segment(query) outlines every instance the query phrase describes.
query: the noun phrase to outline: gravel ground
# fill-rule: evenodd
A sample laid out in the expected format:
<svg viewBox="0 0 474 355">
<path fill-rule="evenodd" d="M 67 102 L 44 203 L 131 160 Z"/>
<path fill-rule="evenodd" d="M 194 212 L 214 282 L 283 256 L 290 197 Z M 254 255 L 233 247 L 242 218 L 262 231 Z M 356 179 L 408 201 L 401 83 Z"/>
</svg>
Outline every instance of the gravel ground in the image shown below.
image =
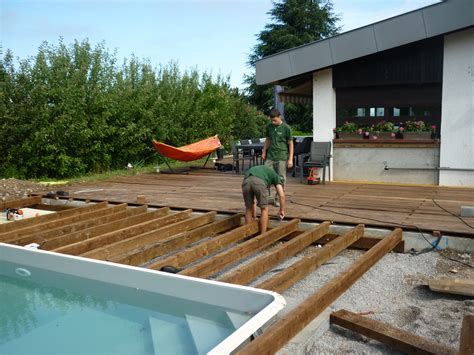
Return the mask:
<svg viewBox="0 0 474 355">
<path fill-rule="evenodd" d="M 29 193 L 36 192 L 44 192 L 48 191 L 48 187 L 44 185 L 27 181 L 20 180 L 12 178 L 6 179 L 4 178 L 0 180 L 0 201 L 5 201 L 19 199 L 27 197 Z"/>
<path fill-rule="evenodd" d="M 358 313 L 369 312 L 368 317 L 455 348 L 459 348 L 459 339 L 462 320 L 465 314 L 474 312 L 474 299 L 460 296 L 431 292 L 425 284 L 429 279 L 442 277 L 455 278 L 474 278 L 473 269 L 447 259 L 438 253 L 431 252 L 415 256 L 407 254 L 391 253 L 383 258 L 329 307 L 333 311 L 343 309 Z M 336 326 L 332 326 L 315 344 L 308 354 L 332 353 L 389 354 L 397 354 L 393 350 L 376 341 Z M 321 286 L 347 267 L 364 252 L 352 250 L 346 250 L 282 294 L 301 302 L 313 293 Z M 465 254 L 451 253 L 451 257 L 459 258 L 472 263 L 473 255 Z M 277 268 L 289 266 L 295 260 L 290 260 Z"/>
</svg>

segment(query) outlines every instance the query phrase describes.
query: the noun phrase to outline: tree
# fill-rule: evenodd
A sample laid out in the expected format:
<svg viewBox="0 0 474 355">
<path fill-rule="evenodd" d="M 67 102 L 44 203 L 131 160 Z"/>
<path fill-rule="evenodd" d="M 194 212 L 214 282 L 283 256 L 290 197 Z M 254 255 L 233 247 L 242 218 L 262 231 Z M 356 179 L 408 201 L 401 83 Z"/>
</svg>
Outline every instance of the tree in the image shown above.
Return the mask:
<svg viewBox="0 0 474 355">
<path fill-rule="evenodd" d="M 269 12 L 272 22 L 266 25 L 264 30 L 257 35 L 257 42 L 249 56 L 247 64 L 254 69 L 256 61 L 266 56 L 288 49 L 335 35 L 341 29 L 335 25 L 339 20 L 338 16 L 333 13 L 333 6 L 331 0 L 324 1 L 320 0 L 281 0 L 273 2 L 273 7 Z M 249 103 L 256 105 L 258 109 L 267 114 L 273 104 L 273 85 L 257 85 L 255 81 L 255 74 L 245 76 L 244 81 L 247 85 L 245 92 Z M 286 116 L 287 120 L 303 129 L 311 126 L 311 117 L 307 116 L 312 113 L 307 105 L 287 105 Z"/>
</svg>

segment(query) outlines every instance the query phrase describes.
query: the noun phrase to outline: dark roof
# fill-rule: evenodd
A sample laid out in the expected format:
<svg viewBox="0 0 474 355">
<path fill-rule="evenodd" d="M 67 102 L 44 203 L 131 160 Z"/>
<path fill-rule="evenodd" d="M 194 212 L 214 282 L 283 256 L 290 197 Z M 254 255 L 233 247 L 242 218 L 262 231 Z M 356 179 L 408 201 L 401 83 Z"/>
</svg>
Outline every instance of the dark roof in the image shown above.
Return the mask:
<svg viewBox="0 0 474 355">
<path fill-rule="evenodd" d="M 297 47 L 263 58 L 256 62 L 256 82 L 260 85 L 276 82 L 335 65 L 350 60 L 421 40 L 468 28 L 474 26 L 474 0 L 447 0 L 369 25 L 322 40 Z"/>
</svg>

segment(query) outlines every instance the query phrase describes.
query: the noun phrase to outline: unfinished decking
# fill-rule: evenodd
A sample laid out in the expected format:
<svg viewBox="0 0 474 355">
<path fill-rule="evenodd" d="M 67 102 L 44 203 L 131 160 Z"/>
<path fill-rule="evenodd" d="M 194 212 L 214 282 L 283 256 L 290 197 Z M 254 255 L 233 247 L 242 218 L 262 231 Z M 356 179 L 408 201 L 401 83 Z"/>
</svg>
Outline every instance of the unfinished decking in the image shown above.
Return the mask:
<svg viewBox="0 0 474 355">
<path fill-rule="evenodd" d="M 448 234 L 474 237 L 474 230 L 458 218 L 443 210 L 442 208 L 459 215 L 460 207 L 474 204 L 474 188 L 456 188 L 432 186 L 412 186 L 377 184 L 345 183 L 330 183 L 310 186 L 299 183 L 298 179 L 290 178 L 286 188 L 287 200 L 286 217 L 319 222 L 327 220 L 339 223 L 356 224 L 362 223 L 368 226 L 384 226 L 388 227 L 403 226 L 405 230 L 419 228 L 427 232 L 438 231 Z M 74 197 L 86 199 L 94 199 L 135 203 L 138 195 L 144 195 L 147 203 L 151 205 L 168 206 L 179 208 L 191 208 L 195 210 L 212 210 L 235 213 L 244 211 L 241 190 L 242 175 L 218 172 L 210 170 L 195 170 L 185 174 L 163 174 L 151 173 L 111 179 L 103 182 L 84 183 L 71 186 L 65 189 Z M 474 218 L 464 218 L 464 221 L 474 227 Z M 270 214 L 277 215 L 277 208 L 270 206 Z"/>
</svg>

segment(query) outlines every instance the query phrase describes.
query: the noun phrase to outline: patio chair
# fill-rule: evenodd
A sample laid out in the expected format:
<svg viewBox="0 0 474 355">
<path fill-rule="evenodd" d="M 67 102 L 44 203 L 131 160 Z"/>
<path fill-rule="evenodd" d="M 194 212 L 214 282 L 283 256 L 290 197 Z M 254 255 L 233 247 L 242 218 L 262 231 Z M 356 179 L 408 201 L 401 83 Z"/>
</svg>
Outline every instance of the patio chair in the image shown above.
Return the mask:
<svg viewBox="0 0 474 355">
<path fill-rule="evenodd" d="M 253 154 L 255 158 L 255 164 L 258 165 L 263 163 L 262 160 L 262 155 L 263 145 L 262 148 L 258 148 L 253 150 Z M 255 139 L 251 139 L 252 144 L 261 144 L 261 139 L 259 138 L 253 138 Z M 259 160 L 260 158 L 260 162 L 259 164 Z"/>
<path fill-rule="evenodd" d="M 233 167 L 233 171 L 234 171 L 239 174 L 240 170 L 240 161 L 242 164 L 242 172 L 244 171 L 245 161 L 249 161 L 249 167 L 252 166 L 252 162 L 254 161 L 254 156 L 252 155 L 247 154 L 242 150 L 239 148 L 240 144 L 232 144 Z"/>
<path fill-rule="evenodd" d="M 328 167 L 329 175 L 329 180 L 331 177 L 330 165 L 331 151 L 331 142 L 311 142 L 311 147 L 308 161 L 303 161 L 300 166 L 301 167 L 300 174 L 300 182 L 303 183 L 304 177 L 304 169 L 314 167 L 323 169 L 323 173 L 322 182 L 324 185 L 326 177 L 326 167 Z"/>
<path fill-rule="evenodd" d="M 310 153 L 311 147 L 311 143 L 313 142 L 313 138 L 311 137 L 305 137 L 301 142 L 294 144 L 293 166 L 293 170 L 292 175 L 295 178 L 297 169 L 303 161 L 305 156 L 306 156 Z"/>
</svg>

